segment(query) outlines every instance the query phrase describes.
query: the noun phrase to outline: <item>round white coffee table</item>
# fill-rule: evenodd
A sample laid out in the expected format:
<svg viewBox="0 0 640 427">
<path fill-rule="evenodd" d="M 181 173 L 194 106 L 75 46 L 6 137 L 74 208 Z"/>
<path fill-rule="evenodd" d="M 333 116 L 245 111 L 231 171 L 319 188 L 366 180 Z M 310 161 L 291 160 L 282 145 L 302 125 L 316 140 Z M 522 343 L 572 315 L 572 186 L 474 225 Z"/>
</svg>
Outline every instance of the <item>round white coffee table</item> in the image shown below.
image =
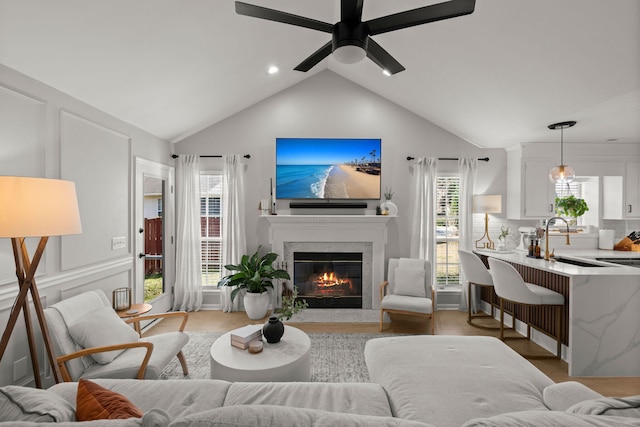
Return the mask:
<svg viewBox="0 0 640 427">
<path fill-rule="evenodd" d="M 229 381 L 278 382 L 292 381 L 307 382 L 311 380 L 310 354 L 310 340 L 307 334 L 296 328 L 286 325 L 284 334 L 279 343 L 269 344 L 263 339 L 264 350 L 256 354 L 251 354 L 246 350 L 242 350 L 231 345 L 230 333 L 224 334 L 213 343 L 210 352 L 210 378 Z"/>
</svg>

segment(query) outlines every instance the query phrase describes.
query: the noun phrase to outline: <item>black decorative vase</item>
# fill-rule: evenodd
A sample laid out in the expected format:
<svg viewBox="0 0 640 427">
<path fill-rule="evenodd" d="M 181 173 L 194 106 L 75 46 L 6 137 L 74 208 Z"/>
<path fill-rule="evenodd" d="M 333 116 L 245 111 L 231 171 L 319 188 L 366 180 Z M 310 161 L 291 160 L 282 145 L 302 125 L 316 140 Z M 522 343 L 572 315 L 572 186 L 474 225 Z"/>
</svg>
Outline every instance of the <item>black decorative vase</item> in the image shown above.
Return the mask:
<svg viewBox="0 0 640 427">
<path fill-rule="evenodd" d="M 275 316 L 271 316 L 268 320 L 263 327 L 263 335 L 268 343 L 278 343 L 283 335 L 284 333 L 284 324 Z"/>
</svg>

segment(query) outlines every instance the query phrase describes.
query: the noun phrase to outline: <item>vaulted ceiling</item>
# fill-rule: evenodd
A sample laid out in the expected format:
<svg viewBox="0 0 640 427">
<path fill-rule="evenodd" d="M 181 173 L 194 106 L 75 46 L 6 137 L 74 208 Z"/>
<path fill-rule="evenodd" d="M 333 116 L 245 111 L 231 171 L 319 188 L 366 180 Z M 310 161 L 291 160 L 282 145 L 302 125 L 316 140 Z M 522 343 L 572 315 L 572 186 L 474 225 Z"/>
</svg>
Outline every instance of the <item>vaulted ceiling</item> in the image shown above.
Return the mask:
<svg viewBox="0 0 640 427">
<path fill-rule="evenodd" d="M 328 69 L 481 147 L 504 147 L 523 142 L 557 142 L 560 136 L 546 126 L 557 121 L 576 120 L 579 124 L 565 132 L 565 142 L 617 142 L 640 143 L 640 0 L 477 0 L 474 14 L 377 35 L 374 39 L 407 69 L 389 78 L 370 60 L 346 66 L 329 57 L 305 74 L 292 69 L 331 38 L 328 33 L 237 15 L 232 0 L 0 0 L 0 63 L 47 84 L 166 140 L 177 141 L 236 113 L 323 70 Z M 256 4 L 334 24 L 340 18 L 339 0 L 244 0 Z M 363 20 L 440 2 L 432 0 L 364 0 Z M 278 65 L 279 74 L 267 74 L 269 65 Z"/>
</svg>

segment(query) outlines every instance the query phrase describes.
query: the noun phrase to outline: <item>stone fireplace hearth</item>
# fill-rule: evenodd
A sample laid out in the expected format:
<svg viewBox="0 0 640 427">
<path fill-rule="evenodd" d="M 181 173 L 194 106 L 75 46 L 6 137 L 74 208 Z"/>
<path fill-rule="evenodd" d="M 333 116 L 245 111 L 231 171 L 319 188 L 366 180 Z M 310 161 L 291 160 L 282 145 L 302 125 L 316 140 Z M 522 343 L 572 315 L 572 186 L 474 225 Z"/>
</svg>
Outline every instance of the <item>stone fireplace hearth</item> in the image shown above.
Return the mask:
<svg viewBox="0 0 640 427">
<path fill-rule="evenodd" d="M 384 279 L 385 247 L 387 240 L 387 222 L 393 217 L 368 215 L 276 215 L 265 217 L 270 223 L 269 235 L 272 251 L 281 255 L 284 268 L 294 277 L 293 267 L 294 263 L 293 256 L 294 252 L 357 252 L 362 253 L 362 309 L 379 308 L 379 295 L 378 288 Z M 275 292 L 277 297 L 276 306 L 280 305 L 281 289 Z"/>
</svg>

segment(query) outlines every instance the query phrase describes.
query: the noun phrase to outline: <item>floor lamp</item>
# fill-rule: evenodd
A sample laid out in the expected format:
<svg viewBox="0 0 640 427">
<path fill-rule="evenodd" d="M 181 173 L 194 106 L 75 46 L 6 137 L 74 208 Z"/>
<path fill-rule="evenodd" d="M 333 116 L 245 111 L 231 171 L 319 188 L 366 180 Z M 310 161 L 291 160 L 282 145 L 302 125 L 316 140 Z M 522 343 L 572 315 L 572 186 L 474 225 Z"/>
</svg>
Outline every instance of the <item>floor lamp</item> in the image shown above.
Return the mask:
<svg viewBox="0 0 640 427">
<path fill-rule="evenodd" d="M 14 254 L 19 290 L 0 342 L 0 361 L 3 356 L 21 311 L 24 316 L 35 382 L 38 388 L 42 388 L 36 345 L 28 302 L 28 293 L 30 292 L 43 338 L 44 344 L 56 383 L 60 380 L 47 327 L 45 322 L 43 309 L 35 282 L 35 274 L 49 237 L 74 234 L 78 234 L 82 231 L 74 182 L 50 179 L 7 176 L 0 176 L 0 238 L 10 238 Z M 41 238 L 33 257 L 30 259 L 25 239 L 29 237 Z"/>
<path fill-rule="evenodd" d="M 489 238 L 488 223 L 488 214 L 493 213 L 501 213 L 501 208 L 502 202 L 501 195 L 473 195 L 473 213 L 484 213 L 485 217 L 485 228 L 483 236 L 475 242 L 475 247 L 479 249 L 485 248 L 486 249 L 495 249 L 494 242 Z M 484 241 L 485 237 L 487 241 Z"/>
</svg>

